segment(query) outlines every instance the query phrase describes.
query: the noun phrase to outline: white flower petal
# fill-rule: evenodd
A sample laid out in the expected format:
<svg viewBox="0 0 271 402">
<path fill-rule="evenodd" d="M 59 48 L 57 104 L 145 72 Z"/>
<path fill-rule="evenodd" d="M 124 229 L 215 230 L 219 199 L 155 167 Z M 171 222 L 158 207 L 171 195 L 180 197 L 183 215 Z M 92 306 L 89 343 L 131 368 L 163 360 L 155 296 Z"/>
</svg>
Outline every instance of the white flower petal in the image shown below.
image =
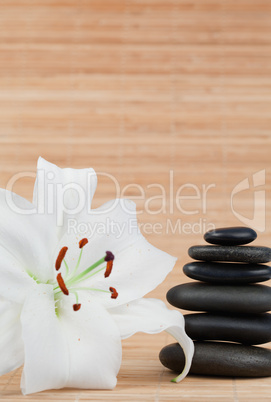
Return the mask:
<svg viewBox="0 0 271 402">
<path fill-rule="evenodd" d="M 51 264 L 54 249 L 57 243 L 57 238 L 52 232 L 45 217 L 37 215 L 32 204 L 23 198 L 4 189 L 0 189 L 0 254 L 10 255 L 12 261 L 17 261 L 17 266 L 19 270 L 28 272 L 36 277 L 41 281 L 46 281 L 52 277 L 54 268 Z M 0 268 L 2 263 L 0 262 Z"/>
<path fill-rule="evenodd" d="M 31 289 L 35 286 L 37 286 L 36 282 L 24 271 L 18 265 L 17 260 L 10 255 L 7 251 L 2 249 L 1 251 L 0 268 L 0 296 L 7 300 L 22 304 L 24 301 L 26 296 Z"/>
<path fill-rule="evenodd" d="M 151 245 L 145 238 L 141 237 L 142 238 L 132 245 L 120 254 L 116 254 L 111 275 L 107 280 L 111 287 L 115 287 L 119 295 L 116 300 L 112 300 L 110 306 L 115 306 L 114 302 L 116 302 L 120 305 L 141 298 L 154 289 L 161 283 L 173 268 L 176 262 L 177 258 L 174 257 Z M 101 287 L 103 281 L 101 281 L 94 286 Z"/>
<path fill-rule="evenodd" d="M 173 336 L 179 343 L 184 351 L 186 358 L 186 364 L 183 372 L 173 381 L 178 382 L 188 374 L 191 364 L 194 351 L 194 345 L 191 339 L 186 334 L 184 328 L 184 319 L 181 313 L 175 310 L 169 310 L 162 301 L 155 299 L 139 299 L 125 305 L 115 308 L 109 310 L 119 327 L 122 339 L 129 337 L 137 332 L 145 332 L 151 334 L 159 333 L 165 330 Z"/>
<path fill-rule="evenodd" d="M 35 183 L 33 197 L 33 204 L 37 206 L 38 212 L 53 217 L 54 224 L 58 237 L 61 238 L 67 228 L 67 221 L 81 213 L 86 213 L 90 210 L 92 199 L 96 189 L 97 183 L 97 177 L 95 172 L 92 168 L 86 169 L 78 169 L 66 168 L 62 169 L 40 157 L 38 161 L 36 182 Z"/>
<path fill-rule="evenodd" d="M 23 308 L 21 317 L 23 332 L 23 339 L 25 347 L 25 363 L 21 386 L 24 394 L 42 391 L 48 389 L 56 389 L 66 387 L 110 389 L 116 385 L 116 378 L 121 362 L 121 340 L 118 328 L 108 312 L 101 306 L 92 301 L 87 295 L 80 294 L 81 310 L 74 312 L 72 306 L 75 301 L 73 295 L 63 296 L 62 301 L 63 305 L 58 309 L 58 316 L 56 316 L 52 287 L 48 285 L 40 285 L 28 297 Z"/>
<path fill-rule="evenodd" d="M 78 245 L 78 241 L 84 237 L 88 238 L 89 242 L 84 248 L 78 272 L 82 271 L 104 256 L 107 250 L 111 251 L 115 256 L 112 273 L 109 278 L 104 279 L 104 272 L 101 272 L 88 280 L 78 285 L 107 290 L 111 287 L 115 287 L 119 295 L 117 299 L 111 299 L 107 294 L 95 292 L 95 296 L 107 307 L 114 307 L 142 297 L 155 288 L 162 282 L 175 265 L 176 258 L 158 249 L 150 244 L 139 231 L 136 218 L 136 206 L 132 201 L 117 199 L 106 203 L 101 207 L 92 211 L 88 217 L 89 221 L 89 229 L 84 232 L 78 233 L 69 232 L 62 238 L 59 249 L 63 246 L 68 246 L 69 249 L 66 255 L 66 259 L 71 271 L 74 268 L 80 252 Z"/>
<path fill-rule="evenodd" d="M 121 346 L 121 339 L 118 327 L 108 312 L 104 308 L 85 292 L 79 292 L 79 300 L 81 307 L 80 311 L 74 312 L 72 306 L 75 300 L 71 300 L 72 294 L 69 298 L 69 303 L 66 303 L 59 313 L 61 323 L 68 344 L 70 361 L 69 378 L 65 386 L 81 388 L 111 389 L 115 387 L 117 381 L 116 377 L 120 368 L 122 355 Z"/>
<path fill-rule="evenodd" d="M 55 313 L 55 304 L 51 285 L 39 285 L 36 290 L 30 293 L 26 300 L 21 314 L 22 334 L 24 344 L 25 360 L 24 368 L 21 383 L 22 393 L 27 394 L 37 392 L 47 389 L 63 387 L 67 380 L 69 368 L 69 352 L 66 343 L 63 342 L 64 335 L 62 331 L 61 325 Z"/>
<path fill-rule="evenodd" d="M 24 358 L 24 352 L 21 331 L 20 317 L 21 307 L 20 305 L 1 299 L 0 302 L 0 368 L 0 375 L 3 375 L 19 367 L 23 364 Z"/>
<path fill-rule="evenodd" d="M 65 245 L 70 249 L 66 256 L 67 263 L 72 266 L 76 260 L 76 256 L 79 256 L 79 249 L 78 242 L 83 238 L 88 238 L 89 243 L 84 248 L 80 266 L 79 272 L 87 268 L 105 255 L 105 251 L 109 250 L 115 253 L 119 253 L 128 248 L 143 237 L 140 232 L 137 224 L 136 213 L 136 206 L 134 202 L 124 199 L 116 199 L 107 202 L 98 208 L 92 210 L 87 213 L 83 213 L 74 220 L 69 222 L 67 231 L 62 238 L 59 245 L 59 249 Z"/>
</svg>

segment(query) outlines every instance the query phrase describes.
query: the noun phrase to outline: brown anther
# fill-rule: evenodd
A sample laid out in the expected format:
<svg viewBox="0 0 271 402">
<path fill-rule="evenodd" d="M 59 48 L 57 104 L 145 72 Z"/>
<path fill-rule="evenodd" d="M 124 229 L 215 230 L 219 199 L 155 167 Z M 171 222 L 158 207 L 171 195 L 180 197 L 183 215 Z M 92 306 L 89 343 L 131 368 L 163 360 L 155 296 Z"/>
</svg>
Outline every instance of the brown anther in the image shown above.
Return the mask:
<svg viewBox="0 0 271 402">
<path fill-rule="evenodd" d="M 115 288 L 111 287 L 109 289 L 112 294 L 111 293 L 111 298 L 114 299 L 116 299 L 118 297 L 118 293 Z"/>
<path fill-rule="evenodd" d="M 84 238 L 80 240 L 79 243 L 79 247 L 80 249 L 84 247 L 88 242 L 88 239 L 86 238 Z"/>
<path fill-rule="evenodd" d="M 63 294 L 68 295 L 69 295 L 69 292 L 62 277 L 61 273 L 60 272 L 57 276 L 57 280 L 59 287 L 63 293 Z"/>
<path fill-rule="evenodd" d="M 74 304 L 73 306 L 73 310 L 76 311 L 80 310 L 81 306 L 81 304 Z"/>
<path fill-rule="evenodd" d="M 55 267 L 56 270 L 59 270 L 61 266 L 61 264 L 63 260 L 65 257 L 66 253 L 68 249 L 68 247 L 63 247 L 60 251 L 56 260 Z"/>
<path fill-rule="evenodd" d="M 112 272 L 113 264 L 113 260 L 111 260 L 107 262 L 106 271 L 105 270 L 104 276 L 105 278 L 110 276 L 111 272 Z"/>
</svg>

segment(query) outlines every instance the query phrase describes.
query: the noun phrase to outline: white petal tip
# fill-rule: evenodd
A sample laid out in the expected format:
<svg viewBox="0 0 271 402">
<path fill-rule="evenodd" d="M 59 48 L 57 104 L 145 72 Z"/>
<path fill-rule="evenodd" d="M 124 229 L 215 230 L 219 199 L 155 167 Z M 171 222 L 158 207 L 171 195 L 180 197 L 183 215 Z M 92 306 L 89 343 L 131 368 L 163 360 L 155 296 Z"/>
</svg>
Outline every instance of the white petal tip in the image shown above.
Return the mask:
<svg viewBox="0 0 271 402">
<path fill-rule="evenodd" d="M 183 370 L 181 374 L 180 374 L 176 377 L 172 379 L 171 378 L 171 382 L 176 383 L 178 383 L 182 381 L 187 375 L 189 371 L 187 366 L 186 366 L 184 370 Z M 190 369 L 190 364 L 189 367 Z"/>
<path fill-rule="evenodd" d="M 179 383 L 184 377 L 183 378 L 183 373 L 182 373 L 176 377 L 172 379 L 171 378 L 171 382 L 175 383 Z"/>
</svg>

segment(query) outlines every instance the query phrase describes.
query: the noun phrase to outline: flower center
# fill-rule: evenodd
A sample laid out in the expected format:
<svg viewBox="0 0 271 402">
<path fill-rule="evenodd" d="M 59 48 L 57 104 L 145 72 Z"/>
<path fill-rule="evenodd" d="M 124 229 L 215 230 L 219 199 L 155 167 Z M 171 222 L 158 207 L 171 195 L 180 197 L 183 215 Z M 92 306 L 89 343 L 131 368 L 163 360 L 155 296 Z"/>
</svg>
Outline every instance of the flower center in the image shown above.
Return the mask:
<svg viewBox="0 0 271 402">
<path fill-rule="evenodd" d="M 55 296 L 56 296 L 62 293 L 67 296 L 71 293 L 76 297 L 76 302 L 73 306 L 73 311 L 77 311 L 81 308 L 81 304 L 78 301 L 78 291 L 83 290 L 87 290 L 107 293 L 111 294 L 111 298 L 115 300 L 118 296 L 118 293 L 115 288 L 109 286 L 109 291 L 101 289 L 92 288 L 88 287 L 78 287 L 79 283 L 95 275 L 104 270 L 104 276 L 105 278 L 109 277 L 112 271 L 113 265 L 114 256 L 112 252 L 108 251 L 105 252 L 105 256 L 96 262 L 79 274 L 77 273 L 80 263 L 82 257 L 83 249 L 87 244 L 89 239 L 85 238 L 79 241 L 79 246 L 80 252 L 77 263 L 74 269 L 70 272 L 67 262 L 65 261 L 65 257 L 69 247 L 63 247 L 60 251 L 57 258 L 55 264 L 55 268 L 57 272 L 61 267 L 63 261 L 66 270 L 65 277 L 65 281 L 61 273 L 58 273 L 56 277 L 58 286 L 54 288 Z M 96 269 L 102 265 L 102 268 Z M 106 261 L 106 266 L 103 265 Z"/>
</svg>

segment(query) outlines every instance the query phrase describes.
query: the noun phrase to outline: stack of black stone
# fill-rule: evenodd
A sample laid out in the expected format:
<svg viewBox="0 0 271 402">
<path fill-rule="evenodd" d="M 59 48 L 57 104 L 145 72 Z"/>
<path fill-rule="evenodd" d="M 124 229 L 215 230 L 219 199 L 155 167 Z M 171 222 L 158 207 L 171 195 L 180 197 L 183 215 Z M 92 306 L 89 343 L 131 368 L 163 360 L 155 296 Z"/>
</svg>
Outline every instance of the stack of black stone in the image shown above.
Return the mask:
<svg viewBox="0 0 271 402">
<path fill-rule="evenodd" d="M 271 261 L 271 249 L 267 247 L 244 246 L 256 239 L 257 235 L 255 231 L 249 228 L 239 227 L 212 230 L 204 234 L 204 238 L 210 245 L 191 247 L 188 252 L 190 257 L 200 261 L 188 263 L 183 268 L 185 275 L 200 282 L 194 282 L 175 286 L 167 292 L 167 300 L 174 306 L 182 309 L 202 312 L 185 315 L 185 329 L 189 337 L 194 340 L 195 352 L 190 370 L 191 374 L 251 377 L 271 376 L 271 350 L 262 347 L 252 346 L 266 343 L 271 341 L 271 314 L 267 313 L 271 308 L 271 287 L 255 283 L 268 281 L 271 277 L 271 267 L 261 264 Z M 160 360 L 164 366 L 180 373 L 184 367 L 185 360 L 182 348 L 176 343 L 164 347 L 160 353 Z"/>
</svg>

